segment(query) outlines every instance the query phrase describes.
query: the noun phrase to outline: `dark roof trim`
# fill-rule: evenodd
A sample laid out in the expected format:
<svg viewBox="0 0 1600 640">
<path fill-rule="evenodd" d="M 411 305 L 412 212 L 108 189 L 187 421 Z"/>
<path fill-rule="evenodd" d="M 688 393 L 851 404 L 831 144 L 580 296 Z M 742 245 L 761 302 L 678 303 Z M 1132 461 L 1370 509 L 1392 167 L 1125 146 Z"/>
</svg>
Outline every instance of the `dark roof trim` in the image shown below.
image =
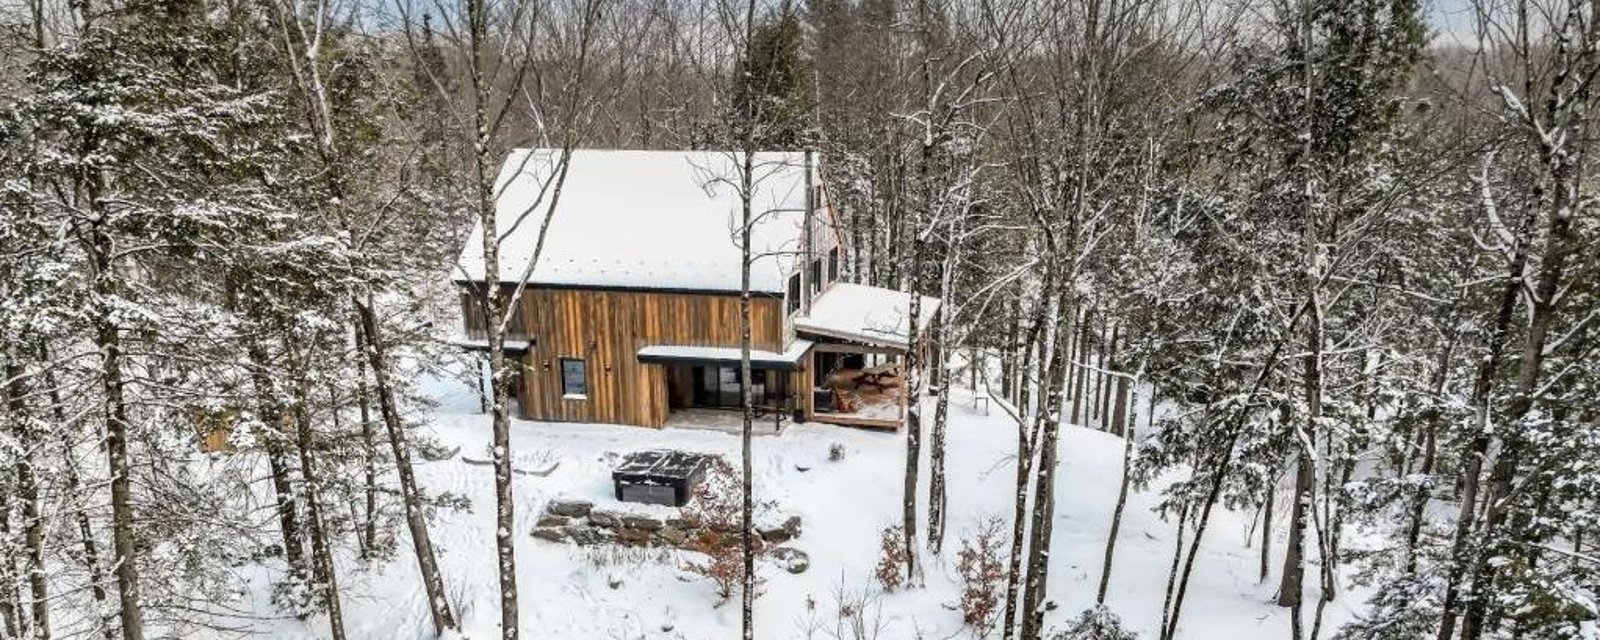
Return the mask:
<svg viewBox="0 0 1600 640">
<path fill-rule="evenodd" d="M 723 290 L 653 287 L 609 286 L 567 284 L 550 284 L 529 282 L 527 289 L 578 290 L 624 292 L 659 293 L 700 295 L 738 296 L 742 293 L 737 290 Z M 773 292 L 752 290 L 750 294 L 754 297 L 765 297 L 780 299 L 785 295 L 781 292 Z M 480 281 L 455 278 L 452 282 L 463 286 L 484 284 Z M 516 282 L 501 282 L 502 285 L 514 287 Z"/>
<path fill-rule="evenodd" d="M 741 365 L 740 359 L 736 358 L 730 359 L 641 354 L 637 356 L 639 362 L 649 364 L 688 366 L 712 366 L 716 367 Z M 757 370 L 795 371 L 800 367 L 798 362 L 787 362 L 751 360 L 751 369 Z"/>
<path fill-rule="evenodd" d="M 527 354 L 534 346 L 536 341 L 531 337 L 526 338 L 505 338 L 504 343 L 504 352 L 508 355 L 515 357 L 521 357 Z M 460 337 L 450 341 L 455 345 L 467 351 L 476 351 L 489 352 L 489 347 L 486 340 Z"/>
</svg>

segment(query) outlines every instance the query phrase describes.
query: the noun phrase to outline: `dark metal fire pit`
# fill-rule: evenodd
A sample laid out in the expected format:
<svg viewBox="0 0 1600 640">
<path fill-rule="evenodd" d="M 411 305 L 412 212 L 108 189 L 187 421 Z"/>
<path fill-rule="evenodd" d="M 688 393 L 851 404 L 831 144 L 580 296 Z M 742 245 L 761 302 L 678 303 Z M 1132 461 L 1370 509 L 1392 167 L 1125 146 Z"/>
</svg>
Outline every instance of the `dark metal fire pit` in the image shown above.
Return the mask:
<svg viewBox="0 0 1600 640">
<path fill-rule="evenodd" d="M 650 450 L 628 454 L 621 465 L 613 471 L 614 488 L 617 499 L 623 501 L 679 506 L 685 505 L 692 498 L 694 487 L 703 479 L 710 457 L 705 454 L 668 450 Z"/>
</svg>

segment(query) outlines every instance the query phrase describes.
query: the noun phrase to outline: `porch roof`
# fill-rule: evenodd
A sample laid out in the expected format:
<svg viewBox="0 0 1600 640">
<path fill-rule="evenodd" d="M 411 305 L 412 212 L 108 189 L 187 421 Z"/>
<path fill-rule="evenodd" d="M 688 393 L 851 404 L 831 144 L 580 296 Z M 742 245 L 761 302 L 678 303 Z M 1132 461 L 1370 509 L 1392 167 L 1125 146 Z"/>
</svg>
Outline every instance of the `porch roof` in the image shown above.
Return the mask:
<svg viewBox="0 0 1600 640">
<path fill-rule="evenodd" d="M 506 354 L 519 357 L 526 354 L 533 347 L 533 341 L 529 339 L 522 339 L 504 338 L 504 350 Z M 486 338 L 475 338 L 463 336 L 457 336 L 449 342 L 468 351 L 489 351 L 489 345 Z"/>
<path fill-rule="evenodd" d="M 721 366 L 734 365 L 741 363 L 741 349 L 737 347 L 716 347 L 681 345 L 649 345 L 640 349 L 636 355 L 640 362 L 656 364 L 705 365 Z M 756 349 L 752 349 L 750 354 L 752 367 L 758 369 L 792 370 L 798 368 L 799 361 L 814 344 L 808 340 L 796 339 L 781 353 Z"/>
<path fill-rule="evenodd" d="M 815 335 L 903 349 L 909 346 L 910 294 L 895 290 L 851 283 L 839 282 L 833 284 L 812 302 L 809 315 L 796 317 L 793 324 L 798 331 Z M 942 302 L 937 298 L 921 296 L 916 333 L 921 334 L 929 325 Z"/>
</svg>

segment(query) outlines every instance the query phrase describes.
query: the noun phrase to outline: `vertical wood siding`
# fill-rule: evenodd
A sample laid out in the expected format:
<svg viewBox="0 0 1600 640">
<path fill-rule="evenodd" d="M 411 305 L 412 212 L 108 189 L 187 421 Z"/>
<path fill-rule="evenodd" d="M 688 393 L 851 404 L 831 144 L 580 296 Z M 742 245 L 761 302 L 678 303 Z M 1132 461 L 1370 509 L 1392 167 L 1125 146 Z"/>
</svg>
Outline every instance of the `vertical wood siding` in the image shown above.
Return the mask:
<svg viewBox="0 0 1600 640">
<path fill-rule="evenodd" d="M 739 342 L 739 295 L 581 289 L 529 288 L 519 302 L 526 331 L 536 343 L 524 361 L 521 396 L 523 417 L 535 420 L 616 423 L 660 427 L 668 415 L 669 393 L 666 366 L 640 363 L 635 355 L 640 348 L 654 344 L 737 347 Z M 752 300 L 752 345 L 755 349 L 782 351 L 782 299 L 755 296 Z M 559 359 L 564 357 L 581 358 L 586 362 L 587 399 L 563 398 Z"/>
</svg>

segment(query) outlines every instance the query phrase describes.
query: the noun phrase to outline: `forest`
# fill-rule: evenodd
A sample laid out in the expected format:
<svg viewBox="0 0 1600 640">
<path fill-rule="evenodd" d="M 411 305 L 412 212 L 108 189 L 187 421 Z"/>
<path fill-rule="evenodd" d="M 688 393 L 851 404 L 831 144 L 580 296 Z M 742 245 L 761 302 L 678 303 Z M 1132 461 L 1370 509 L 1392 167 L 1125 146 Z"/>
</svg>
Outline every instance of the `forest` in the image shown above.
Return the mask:
<svg viewBox="0 0 1600 640">
<path fill-rule="evenodd" d="M 1600 48 L 1600 3 L 1577 0 L 26 0 L 0 1 L 0 638 L 241 637 L 260 614 L 316 621 L 318 637 L 367 637 L 346 630 L 351 573 L 406 562 L 383 579 L 415 583 L 431 637 L 462 637 L 463 599 L 431 538 L 469 500 L 412 472 L 442 454 L 426 430 L 433 404 L 418 380 L 445 365 L 491 372 L 480 423 L 496 489 L 470 508 L 493 511 L 494 599 L 471 606 L 505 638 L 534 637 L 519 586 L 504 292 L 480 295 L 491 324 L 489 357 L 481 362 L 439 339 L 459 324 L 449 269 L 474 223 L 495 230 L 495 174 L 512 148 L 816 150 L 846 247 L 843 279 L 937 297 L 927 406 L 913 406 L 903 430 L 905 470 L 882 554 L 909 591 L 941 556 L 983 569 L 970 585 L 985 608 L 970 637 L 1103 640 L 1227 637 L 1225 630 L 1184 626 L 1210 524 L 1226 512 L 1253 522 L 1250 559 L 1288 617 L 1272 638 L 1600 639 L 1600 169 L 1587 165 Z M 1118 436 L 1120 478 L 1100 479 L 1116 497 L 1091 610 L 1055 611 L 1058 486 L 1087 481 L 1059 470 L 1075 427 Z M 1002 521 L 975 547 L 952 527 L 951 457 L 952 391 L 988 396 L 1011 428 L 990 432 L 1012 455 Z M 1129 495 L 1152 494 L 1168 537 L 1159 620 L 1106 606 L 1108 585 L 1129 569 L 1116 544 Z M 745 389 L 741 624 L 743 638 L 792 637 L 788 622 L 755 620 L 749 389 Z M 241 600 L 241 566 L 272 565 L 269 612 Z M 1358 613 L 1325 623 L 1331 603 Z M 882 637 L 926 637 L 908 627 Z"/>
</svg>

